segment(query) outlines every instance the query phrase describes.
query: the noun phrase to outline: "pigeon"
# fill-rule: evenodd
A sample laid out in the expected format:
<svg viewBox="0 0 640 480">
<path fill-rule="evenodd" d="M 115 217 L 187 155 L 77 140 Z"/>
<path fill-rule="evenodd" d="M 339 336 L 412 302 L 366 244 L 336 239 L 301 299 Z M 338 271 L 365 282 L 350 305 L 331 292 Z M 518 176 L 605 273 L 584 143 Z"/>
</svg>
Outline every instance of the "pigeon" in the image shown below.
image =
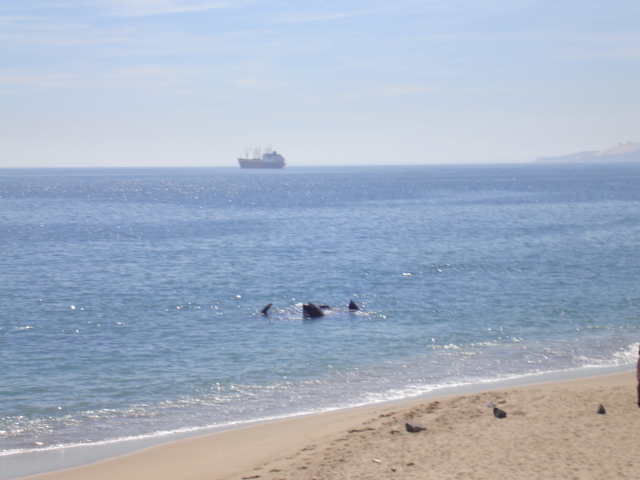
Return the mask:
<svg viewBox="0 0 640 480">
<path fill-rule="evenodd" d="M 495 417 L 500 419 L 505 418 L 507 417 L 507 413 L 504 411 L 496 407 L 494 407 L 493 412 Z"/>
</svg>

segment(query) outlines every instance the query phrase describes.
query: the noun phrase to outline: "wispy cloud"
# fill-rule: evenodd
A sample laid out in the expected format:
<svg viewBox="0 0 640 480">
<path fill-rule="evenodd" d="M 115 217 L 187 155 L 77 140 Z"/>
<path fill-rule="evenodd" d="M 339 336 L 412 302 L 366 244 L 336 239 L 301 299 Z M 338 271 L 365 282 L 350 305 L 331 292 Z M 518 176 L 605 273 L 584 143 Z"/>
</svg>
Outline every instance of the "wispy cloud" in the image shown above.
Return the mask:
<svg viewBox="0 0 640 480">
<path fill-rule="evenodd" d="M 7 45 L 15 47 L 36 46 L 51 48 L 79 45 L 86 46 L 109 43 L 119 43 L 124 41 L 126 37 L 120 32 L 109 31 L 87 23 L 35 16 L 14 15 L 12 16 L 0 16 L 0 39 Z"/>
<path fill-rule="evenodd" d="M 283 24 L 293 24 L 306 23 L 323 22 L 337 20 L 357 18 L 378 15 L 397 9 L 397 7 L 381 7 L 377 8 L 373 8 L 357 10 L 340 11 L 339 9 L 334 11 L 305 11 L 293 13 L 281 13 L 272 17 L 272 22 Z"/>
<path fill-rule="evenodd" d="M 388 85 L 373 89 L 371 95 L 374 96 L 386 97 L 405 96 L 410 96 L 430 94 L 436 93 L 438 89 L 423 86 L 407 85 Z"/>
<path fill-rule="evenodd" d="M 103 86 L 114 87 L 139 88 L 150 90 L 157 90 L 186 87 L 193 84 L 194 81 L 202 72 L 195 68 L 162 64 L 164 65 L 143 65 L 127 68 L 118 69 L 105 75 L 101 80 Z"/>
<path fill-rule="evenodd" d="M 100 72 L 95 71 L 70 73 L 52 72 L 46 73 L 15 69 L 9 70 L 0 70 L 0 85 L 8 87 L 63 89 L 137 89 L 149 91 L 186 90 L 192 87 L 203 72 L 195 68 L 172 65 L 139 65 L 128 68 L 119 68 L 112 70 Z"/>
<path fill-rule="evenodd" d="M 565 39 L 566 46 L 563 52 L 563 58 L 581 60 L 614 59 L 622 59 L 637 60 L 640 56 L 640 38 L 632 36 L 624 36 L 613 33 L 611 34 L 605 34 L 585 36 L 574 38 Z"/>
<path fill-rule="evenodd" d="M 288 81 L 265 78 L 258 76 L 254 76 L 252 77 L 243 77 L 234 79 L 229 83 L 234 86 L 256 91 L 279 90 L 285 89 L 292 86 L 294 82 Z"/>
<path fill-rule="evenodd" d="M 230 8 L 246 2 L 233 2 L 221 0 L 101 0 L 100 4 L 102 5 L 107 15 L 125 17 L 139 17 L 161 15 L 185 13 L 192 13 L 210 10 Z"/>
<path fill-rule="evenodd" d="M 72 75 L 61 73 L 35 73 L 16 70 L 0 70 L 0 85 L 43 87 L 59 88 L 71 86 Z"/>
</svg>

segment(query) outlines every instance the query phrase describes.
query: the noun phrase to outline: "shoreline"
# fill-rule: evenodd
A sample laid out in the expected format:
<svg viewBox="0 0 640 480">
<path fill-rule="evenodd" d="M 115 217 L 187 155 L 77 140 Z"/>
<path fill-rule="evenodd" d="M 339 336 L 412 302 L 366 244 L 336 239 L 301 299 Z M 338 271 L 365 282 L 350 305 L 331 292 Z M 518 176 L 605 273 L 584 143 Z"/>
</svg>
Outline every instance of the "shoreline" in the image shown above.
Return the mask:
<svg viewBox="0 0 640 480">
<path fill-rule="evenodd" d="M 216 428 L 145 439 L 135 447 L 134 442 L 117 442 L 102 449 L 102 454 L 92 458 L 85 454 L 92 448 L 82 446 L 43 452 L 39 460 L 31 454 L 14 454 L 29 457 L 29 465 L 35 463 L 39 470 L 8 472 L 0 478 L 13 479 L 24 478 L 43 480 L 121 478 L 163 480 L 240 478 L 260 465 L 272 465 L 271 470 L 286 471 L 278 466 L 313 443 L 321 444 L 350 430 L 360 430 L 367 420 L 396 411 L 409 411 L 429 404 L 454 401 L 470 395 L 487 395 L 493 392 L 522 392 L 536 388 L 560 392 L 569 388 L 582 388 L 595 385 L 599 388 L 624 387 L 635 397 L 635 376 L 631 365 L 614 367 L 598 367 L 520 377 L 493 382 L 440 388 L 419 397 L 268 421 L 255 422 L 247 425 Z M 70 464 L 52 462 L 53 457 L 63 458 L 68 457 L 84 457 L 82 463 Z M 637 401 L 632 397 L 630 406 L 638 410 Z M 0 457 L 0 462 L 10 457 Z"/>
</svg>

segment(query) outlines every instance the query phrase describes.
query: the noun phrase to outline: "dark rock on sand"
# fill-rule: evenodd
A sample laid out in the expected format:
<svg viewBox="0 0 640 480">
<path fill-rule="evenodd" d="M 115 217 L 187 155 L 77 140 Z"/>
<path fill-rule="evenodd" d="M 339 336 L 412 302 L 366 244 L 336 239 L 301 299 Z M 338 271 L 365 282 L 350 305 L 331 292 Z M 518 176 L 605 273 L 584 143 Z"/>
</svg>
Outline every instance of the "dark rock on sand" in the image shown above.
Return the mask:
<svg viewBox="0 0 640 480">
<path fill-rule="evenodd" d="M 598 414 L 606 414 L 606 410 L 604 406 L 601 403 L 597 411 Z"/>
<path fill-rule="evenodd" d="M 407 431 L 412 433 L 416 433 L 427 429 L 425 426 L 419 423 L 413 422 L 407 422 L 405 425 Z"/>
</svg>

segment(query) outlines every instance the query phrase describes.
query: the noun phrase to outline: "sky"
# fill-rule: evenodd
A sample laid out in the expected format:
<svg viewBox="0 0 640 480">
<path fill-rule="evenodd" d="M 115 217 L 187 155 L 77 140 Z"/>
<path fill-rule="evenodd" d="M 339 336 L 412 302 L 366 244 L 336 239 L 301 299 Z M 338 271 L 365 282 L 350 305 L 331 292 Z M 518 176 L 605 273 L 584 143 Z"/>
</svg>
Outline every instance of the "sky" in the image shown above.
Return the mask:
<svg viewBox="0 0 640 480">
<path fill-rule="evenodd" d="M 622 142 L 640 141 L 640 3 L 636 0 L 339 0 L 3 0 L 0 4 L 0 168 L 37 167 L 112 167 L 237 166 L 236 158 L 253 147 L 277 149 L 291 166 L 520 163 L 542 157 L 608 148 Z"/>
</svg>

